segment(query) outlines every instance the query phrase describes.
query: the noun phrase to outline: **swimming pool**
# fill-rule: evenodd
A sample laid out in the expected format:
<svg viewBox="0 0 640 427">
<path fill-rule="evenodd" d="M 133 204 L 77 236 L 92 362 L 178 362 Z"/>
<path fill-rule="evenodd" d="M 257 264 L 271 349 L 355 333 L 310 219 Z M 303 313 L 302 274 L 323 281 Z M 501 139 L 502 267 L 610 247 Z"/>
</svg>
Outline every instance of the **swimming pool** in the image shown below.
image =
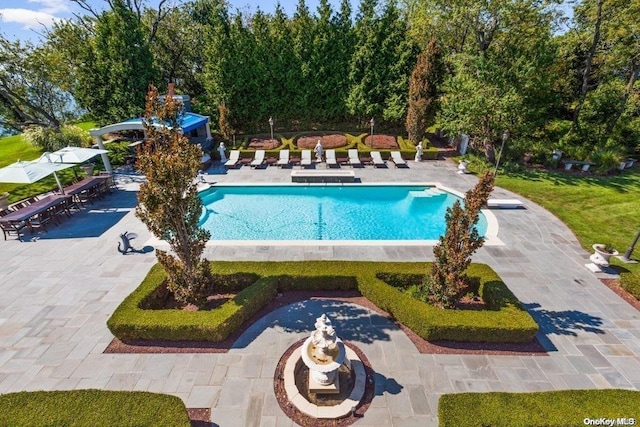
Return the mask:
<svg viewBox="0 0 640 427">
<path fill-rule="evenodd" d="M 437 240 L 445 231 L 445 211 L 460 197 L 429 185 L 356 185 L 283 185 L 271 186 L 257 185 L 235 186 L 215 186 L 200 193 L 204 207 L 199 224 L 210 231 L 212 240 L 229 241 L 259 240 L 350 241 L 384 241 Z M 487 230 L 487 218 L 481 214 L 478 229 L 483 236 Z"/>
</svg>

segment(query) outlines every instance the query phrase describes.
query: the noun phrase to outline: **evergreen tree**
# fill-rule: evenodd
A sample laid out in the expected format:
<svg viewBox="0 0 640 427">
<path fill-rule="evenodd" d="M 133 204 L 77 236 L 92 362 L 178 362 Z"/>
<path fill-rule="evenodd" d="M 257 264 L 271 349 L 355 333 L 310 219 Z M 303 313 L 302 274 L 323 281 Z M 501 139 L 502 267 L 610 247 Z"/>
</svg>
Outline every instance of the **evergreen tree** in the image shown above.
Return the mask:
<svg viewBox="0 0 640 427">
<path fill-rule="evenodd" d="M 460 299 L 471 291 L 475 291 L 466 275 L 466 271 L 471 261 L 471 256 L 484 244 L 484 237 L 480 236 L 475 227 L 479 219 L 480 210 L 486 203 L 493 189 L 494 181 L 494 175 L 488 172 L 481 177 L 474 188 L 467 192 L 463 209 L 459 201 L 454 202 L 453 207 L 448 208 L 445 216 L 446 222 L 446 230 L 444 236 L 440 237 L 439 242 L 433 249 L 435 260 L 432 265 L 430 275 L 425 281 L 423 290 L 427 299 L 445 308 L 453 308 Z"/>
<path fill-rule="evenodd" d="M 378 80 L 379 76 L 376 69 L 377 61 L 381 59 L 377 56 L 378 43 L 376 30 L 379 20 L 376 14 L 375 9 L 378 4 L 377 0 L 362 0 L 356 17 L 353 35 L 354 49 L 350 64 L 348 79 L 350 85 L 346 100 L 346 104 L 350 114 L 357 117 L 362 121 L 367 117 L 376 115 L 380 116 L 383 108 L 380 93 L 382 89 Z"/>
<path fill-rule="evenodd" d="M 202 203 L 197 193 L 197 184 L 195 179 L 200 168 L 201 150 L 197 145 L 190 144 L 180 131 L 178 115 L 182 105 L 171 97 L 166 98 L 164 104 L 160 105 L 157 90 L 153 86 L 146 99 L 145 126 L 148 141 L 143 145 L 138 157 L 138 167 L 146 178 L 146 182 L 141 184 L 138 196 L 139 204 L 136 208 L 136 215 L 157 238 L 167 240 L 174 254 L 156 248 L 156 254 L 168 277 L 167 287 L 179 303 L 186 304 L 203 305 L 211 285 L 209 262 L 201 256 L 211 234 L 197 225 L 202 208 Z M 154 120 L 168 125 L 159 127 L 154 126 Z"/>
<path fill-rule="evenodd" d="M 147 88 L 154 80 L 153 59 L 140 22 L 135 14 L 127 8 L 123 0 L 112 0 L 112 10 L 103 12 L 95 24 L 95 34 L 83 55 L 83 70 L 78 75 L 78 86 L 74 95 L 82 107 L 86 108 L 97 122 L 102 125 L 138 116 L 144 111 L 144 99 Z"/>
<path fill-rule="evenodd" d="M 409 88 L 409 103 L 406 123 L 406 127 L 409 139 L 416 144 L 423 139 L 426 128 L 434 124 L 438 105 L 438 85 L 442 77 L 442 70 L 440 52 L 437 46 L 436 40 L 432 38 L 427 45 L 424 51 L 420 53 L 415 67 L 411 76 Z"/>
<path fill-rule="evenodd" d="M 404 23 L 394 2 L 388 2 L 381 17 L 376 12 L 377 0 L 362 0 L 356 19 L 354 34 L 355 45 L 350 67 L 349 78 L 350 86 L 346 102 L 349 113 L 363 120 L 371 116 L 377 116 L 396 123 L 402 123 L 405 118 L 408 93 L 408 77 L 415 61 L 415 52 L 412 44 L 407 36 Z"/>
</svg>

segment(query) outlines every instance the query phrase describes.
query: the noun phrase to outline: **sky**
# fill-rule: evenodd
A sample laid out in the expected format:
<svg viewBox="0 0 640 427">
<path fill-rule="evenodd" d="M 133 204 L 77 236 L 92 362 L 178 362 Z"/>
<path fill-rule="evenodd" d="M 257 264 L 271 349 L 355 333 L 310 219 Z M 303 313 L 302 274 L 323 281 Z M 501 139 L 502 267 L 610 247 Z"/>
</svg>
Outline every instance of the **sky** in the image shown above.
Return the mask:
<svg viewBox="0 0 640 427">
<path fill-rule="evenodd" d="M 36 43 L 43 31 L 43 26 L 47 27 L 57 20 L 72 18 L 74 12 L 83 14 L 82 10 L 70 0 L 0 0 L 0 32 L 11 39 L 29 40 Z M 276 1 L 254 0 L 229 0 L 231 11 L 238 9 L 243 11 L 248 9 L 254 11 L 259 7 L 263 11 L 269 13 L 275 10 Z M 298 0 L 280 0 L 280 4 L 287 15 L 291 16 L 295 10 Z M 102 0 L 88 0 L 98 10 L 103 9 L 106 2 Z M 311 11 L 315 11 L 319 2 L 318 0 L 306 0 L 307 5 Z M 340 0 L 329 0 L 335 10 L 339 8 Z M 149 0 L 148 4 L 152 6 L 157 4 L 157 0 Z M 359 0 L 352 0 L 353 6 L 359 4 Z"/>
</svg>

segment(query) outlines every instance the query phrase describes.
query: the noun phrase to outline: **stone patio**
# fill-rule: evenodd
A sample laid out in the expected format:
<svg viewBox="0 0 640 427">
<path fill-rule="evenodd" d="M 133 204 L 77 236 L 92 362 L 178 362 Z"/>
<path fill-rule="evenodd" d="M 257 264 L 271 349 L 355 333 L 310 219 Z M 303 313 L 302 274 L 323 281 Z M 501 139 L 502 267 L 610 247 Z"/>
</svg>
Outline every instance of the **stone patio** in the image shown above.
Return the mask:
<svg viewBox="0 0 640 427">
<path fill-rule="evenodd" d="M 313 319 L 326 311 L 341 337 L 356 344 L 368 357 L 376 373 L 376 395 L 367 413 L 355 425 L 437 426 L 437 400 L 442 393 L 469 391 L 529 391 L 577 388 L 623 388 L 640 390 L 640 313 L 617 296 L 584 267 L 589 257 L 566 226 L 543 208 L 507 191 L 497 188 L 491 197 L 523 199 L 526 209 L 493 211 L 500 224 L 499 238 L 506 245 L 481 248 L 473 260 L 491 264 L 542 327 L 539 337 L 550 356 L 422 355 L 395 325 L 362 307 L 328 300 L 297 303 L 267 315 L 248 330 L 227 354 L 102 354 L 113 337 L 104 323 L 120 302 L 137 287 L 155 261 L 153 252 L 123 255 L 116 251 L 119 234 L 127 230 L 139 234 L 132 243 L 138 250 L 155 241 L 133 213 L 136 202 L 135 191 L 142 178 L 136 175 L 118 174 L 119 191 L 99 201 L 55 227 L 22 242 L 14 239 L 0 243 L 0 393 L 28 390 L 54 390 L 92 388 L 116 390 L 144 390 L 180 396 L 189 408 L 211 407 L 213 426 L 292 426 L 277 405 L 273 391 L 273 372 L 281 353 L 313 329 Z M 207 248 L 206 256 L 212 260 L 364 260 L 417 261 L 433 259 L 430 246 L 335 246 L 324 243 L 305 245 L 221 245 Z M 455 165 L 445 160 L 409 164 L 409 169 L 375 169 L 371 166 L 354 170 L 361 182 L 437 182 L 459 191 L 469 190 L 477 179 L 472 175 L 458 175 Z M 290 182 L 290 170 L 273 167 L 255 170 L 248 167 L 229 171 L 215 164 L 204 178 L 211 183 Z"/>
</svg>

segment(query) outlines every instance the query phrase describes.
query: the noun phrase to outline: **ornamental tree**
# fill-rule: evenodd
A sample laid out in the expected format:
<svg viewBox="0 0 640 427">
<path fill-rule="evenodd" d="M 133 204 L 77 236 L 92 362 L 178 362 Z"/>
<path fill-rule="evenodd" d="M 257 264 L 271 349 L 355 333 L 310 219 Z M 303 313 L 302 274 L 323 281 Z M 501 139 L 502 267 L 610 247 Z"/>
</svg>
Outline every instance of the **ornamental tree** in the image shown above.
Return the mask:
<svg viewBox="0 0 640 427">
<path fill-rule="evenodd" d="M 417 61 L 410 78 L 409 87 L 409 101 L 406 122 L 406 128 L 409 139 L 416 144 L 422 140 L 427 127 L 435 123 L 435 119 L 437 110 L 438 87 L 443 73 L 442 68 L 441 55 L 435 39 L 431 39 L 424 50 L 419 55 Z"/>
<path fill-rule="evenodd" d="M 155 236 L 168 242 L 173 253 L 156 249 L 156 253 L 158 260 L 168 274 L 167 287 L 177 301 L 183 304 L 194 304 L 199 306 L 206 302 L 207 291 L 211 283 L 211 279 L 208 260 L 201 258 L 206 243 L 210 237 L 210 233 L 197 225 L 203 204 L 197 194 L 197 184 L 195 179 L 199 171 L 202 152 L 198 146 L 189 143 L 180 131 L 179 116 L 182 104 L 171 97 L 166 97 L 164 104 L 159 104 L 158 91 L 153 85 L 146 98 L 145 125 L 147 140 L 138 153 L 138 167 L 148 180 L 141 185 L 138 195 L 139 204 L 136 208 L 136 214 Z"/>
<path fill-rule="evenodd" d="M 471 262 L 471 255 L 484 244 L 484 237 L 480 235 L 475 227 L 479 219 L 480 208 L 485 205 L 494 186 L 494 175 L 486 171 L 474 188 L 467 192 L 463 208 L 460 202 L 456 201 L 453 206 L 447 209 L 446 217 L 446 230 L 444 236 L 440 237 L 439 242 L 434 248 L 435 261 L 433 262 L 430 274 L 423 287 L 432 302 L 444 308 L 453 308 L 460 299 L 472 290 L 471 283 L 466 274 L 466 270 Z"/>
</svg>

